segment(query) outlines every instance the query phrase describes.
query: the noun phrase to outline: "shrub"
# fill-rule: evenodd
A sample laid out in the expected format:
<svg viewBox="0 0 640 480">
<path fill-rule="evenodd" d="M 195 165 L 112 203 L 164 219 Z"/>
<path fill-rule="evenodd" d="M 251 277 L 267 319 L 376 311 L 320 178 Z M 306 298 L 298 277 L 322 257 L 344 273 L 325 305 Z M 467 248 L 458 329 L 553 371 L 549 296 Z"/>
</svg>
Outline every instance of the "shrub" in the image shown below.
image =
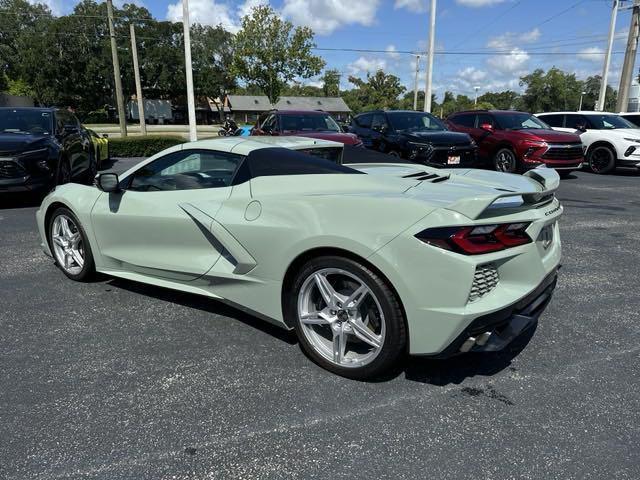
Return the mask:
<svg viewBox="0 0 640 480">
<path fill-rule="evenodd" d="M 131 136 L 123 138 L 109 138 L 109 149 L 111 157 L 149 157 L 165 149 L 185 142 L 184 138 L 173 136 Z"/>
</svg>

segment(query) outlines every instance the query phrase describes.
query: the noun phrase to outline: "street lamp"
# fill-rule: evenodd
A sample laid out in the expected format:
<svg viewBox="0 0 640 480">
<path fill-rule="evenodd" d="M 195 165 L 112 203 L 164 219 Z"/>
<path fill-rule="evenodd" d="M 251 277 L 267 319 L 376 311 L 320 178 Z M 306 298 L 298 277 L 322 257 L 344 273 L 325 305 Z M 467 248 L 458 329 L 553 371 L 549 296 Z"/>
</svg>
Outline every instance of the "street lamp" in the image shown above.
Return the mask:
<svg viewBox="0 0 640 480">
<path fill-rule="evenodd" d="M 580 99 L 578 111 L 581 111 L 582 109 L 583 97 L 587 92 L 582 91 L 580 97 Z"/>
<path fill-rule="evenodd" d="M 475 93 L 474 106 L 477 106 L 478 96 L 478 92 L 480 88 L 480 86 L 474 86 Z"/>
</svg>

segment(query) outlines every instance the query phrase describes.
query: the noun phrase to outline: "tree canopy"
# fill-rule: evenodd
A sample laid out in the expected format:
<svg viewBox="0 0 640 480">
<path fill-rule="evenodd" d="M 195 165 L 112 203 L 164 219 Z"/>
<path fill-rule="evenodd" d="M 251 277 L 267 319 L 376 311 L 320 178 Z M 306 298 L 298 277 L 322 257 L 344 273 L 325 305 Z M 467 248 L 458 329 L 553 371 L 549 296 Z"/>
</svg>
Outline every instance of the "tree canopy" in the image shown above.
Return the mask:
<svg viewBox="0 0 640 480">
<path fill-rule="evenodd" d="M 297 78 L 308 78 L 319 74 L 325 64 L 324 60 L 311 52 L 315 45 L 313 41 L 313 31 L 307 27 L 294 27 L 292 23 L 283 19 L 269 6 L 264 5 L 253 8 L 250 14 L 243 18 L 241 28 L 235 37 L 235 50 L 232 63 L 234 73 L 240 78 L 257 85 L 269 99 L 273 105 L 277 102 L 286 84 Z"/>
</svg>

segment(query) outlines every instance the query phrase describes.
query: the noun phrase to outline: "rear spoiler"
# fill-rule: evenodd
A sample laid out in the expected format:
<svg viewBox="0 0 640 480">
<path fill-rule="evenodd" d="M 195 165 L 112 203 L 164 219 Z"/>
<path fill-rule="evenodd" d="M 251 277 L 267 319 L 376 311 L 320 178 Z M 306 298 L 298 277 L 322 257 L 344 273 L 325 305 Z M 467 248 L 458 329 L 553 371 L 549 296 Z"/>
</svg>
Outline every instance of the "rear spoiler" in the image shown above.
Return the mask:
<svg viewBox="0 0 640 480">
<path fill-rule="evenodd" d="M 481 195 L 465 198 L 454 203 L 446 208 L 462 214 L 472 219 L 477 219 L 487 210 L 499 209 L 518 208 L 524 207 L 533 208 L 546 204 L 553 200 L 555 191 L 557 190 L 560 184 L 560 177 L 553 169 L 543 168 L 537 168 L 524 173 L 523 176 L 528 177 L 532 182 L 530 189 L 502 193 L 494 195 Z"/>
</svg>

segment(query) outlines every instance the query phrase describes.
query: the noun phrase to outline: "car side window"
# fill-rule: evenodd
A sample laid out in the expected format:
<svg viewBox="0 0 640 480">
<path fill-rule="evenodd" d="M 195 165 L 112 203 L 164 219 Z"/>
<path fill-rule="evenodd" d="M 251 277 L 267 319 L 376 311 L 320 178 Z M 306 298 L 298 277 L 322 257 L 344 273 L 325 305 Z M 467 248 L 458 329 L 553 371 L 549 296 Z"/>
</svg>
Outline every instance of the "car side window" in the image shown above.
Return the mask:
<svg viewBox="0 0 640 480">
<path fill-rule="evenodd" d="M 205 150 L 185 150 L 168 154 L 144 166 L 134 173 L 128 186 L 128 190 L 141 191 L 168 191 L 226 187 L 230 186 L 234 175 L 243 160 L 242 156 L 230 153 Z"/>
<path fill-rule="evenodd" d="M 588 127 L 589 124 L 585 117 L 581 115 L 565 115 L 565 128 L 577 129 L 580 127 Z"/>
<path fill-rule="evenodd" d="M 540 119 L 551 127 L 562 128 L 564 124 L 564 115 L 559 114 L 555 114 L 553 115 L 545 115 L 540 117 Z"/>
<path fill-rule="evenodd" d="M 366 128 L 371 128 L 372 121 L 373 115 L 371 114 L 362 114 L 364 115 L 360 115 L 354 119 L 356 123 L 359 127 Z"/>
<path fill-rule="evenodd" d="M 277 116 L 272 114 L 265 121 L 262 126 L 262 130 L 269 131 L 276 131 L 278 130 L 277 125 Z"/>
<path fill-rule="evenodd" d="M 462 114 L 454 117 L 451 122 L 456 125 L 467 128 L 475 128 L 475 122 L 476 114 Z"/>
<path fill-rule="evenodd" d="M 371 128 L 378 131 L 388 127 L 386 116 L 383 114 L 374 114 L 371 123 Z"/>
<path fill-rule="evenodd" d="M 482 125 L 487 124 L 488 124 L 495 128 L 496 127 L 496 123 L 491 115 L 484 113 L 477 115 L 477 123 L 476 128 L 481 128 Z"/>
</svg>

